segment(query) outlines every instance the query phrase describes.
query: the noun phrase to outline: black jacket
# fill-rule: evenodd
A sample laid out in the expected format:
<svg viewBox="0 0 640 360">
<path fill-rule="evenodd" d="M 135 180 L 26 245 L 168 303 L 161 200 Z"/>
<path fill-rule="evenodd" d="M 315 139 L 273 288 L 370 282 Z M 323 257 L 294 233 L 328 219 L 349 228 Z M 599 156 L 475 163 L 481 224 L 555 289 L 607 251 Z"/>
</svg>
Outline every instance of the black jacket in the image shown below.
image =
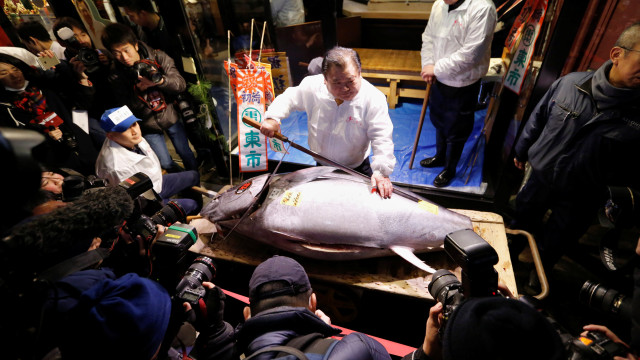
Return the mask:
<svg viewBox="0 0 640 360">
<path fill-rule="evenodd" d="M 248 319 L 236 334 L 236 349 L 239 353 L 243 353 L 247 356 L 265 347 L 283 345 L 293 338 L 317 332 L 329 337 L 338 334 L 339 330 L 328 325 L 306 308 L 278 307 L 260 313 Z M 390 359 L 390 355 L 380 343 L 364 334 L 358 333 L 351 333 L 340 340 L 335 346 L 331 352 L 328 359 L 335 360 L 339 359 L 350 360 L 373 360 Z M 261 354 L 257 359 L 272 359 L 277 353 Z"/>
<path fill-rule="evenodd" d="M 546 184 L 558 190 L 577 194 L 600 189 L 607 185 L 633 186 L 637 187 L 640 182 L 640 104 L 630 102 L 617 107 L 601 111 L 597 107 L 591 91 L 591 82 L 594 72 L 583 72 L 566 75 L 554 83 L 537 105 L 526 124 L 514 149 L 516 158 L 521 161 L 528 160 L 539 178 Z"/>
<path fill-rule="evenodd" d="M 73 108 L 86 109 L 90 106 L 94 92 L 92 87 L 83 86 L 68 79 L 76 79 L 63 63 L 57 67 L 56 71 L 38 72 L 29 75 L 29 86 L 36 86 L 42 93 L 46 100 L 47 110 L 55 112 L 64 122 L 61 130 L 74 136 L 78 146 L 74 151 L 63 143 L 54 140 L 47 135 L 45 143 L 34 150 L 37 160 L 52 167 L 67 167 L 80 172 L 86 176 L 94 173 L 95 163 L 98 153 L 90 139 L 89 135 L 73 123 L 71 111 Z M 44 129 L 30 123 L 34 118 L 34 114 L 14 106 L 14 100 L 19 96 L 16 92 L 7 91 L 3 87 L 0 91 L 0 126 L 16 128 L 28 128 L 43 133 Z"/>
<path fill-rule="evenodd" d="M 114 92 L 118 98 L 120 104 L 128 106 L 136 117 L 143 119 L 140 123 L 143 134 L 154 133 L 161 133 L 179 121 L 180 117 L 174 104 L 175 96 L 186 90 L 186 82 L 177 69 L 172 59 L 167 54 L 160 50 L 156 50 L 152 49 L 141 41 L 139 41 L 138 51 L 142 59 L 150 59 L 155 61 L 160 65 L 164 79 L 164 83 L 151 88 L 140 94 L 137 93 L 134 89 L 136 81 L 131 76 L 127 74 L 130 68 L 118 63 L 115 71 L 111 74 L 110 79 Z M 147 100 L 149 92 L 156 88 L 164 95 L 167 108 L 158 112 L 151 110 L 141 97 Z"/>
</svg>

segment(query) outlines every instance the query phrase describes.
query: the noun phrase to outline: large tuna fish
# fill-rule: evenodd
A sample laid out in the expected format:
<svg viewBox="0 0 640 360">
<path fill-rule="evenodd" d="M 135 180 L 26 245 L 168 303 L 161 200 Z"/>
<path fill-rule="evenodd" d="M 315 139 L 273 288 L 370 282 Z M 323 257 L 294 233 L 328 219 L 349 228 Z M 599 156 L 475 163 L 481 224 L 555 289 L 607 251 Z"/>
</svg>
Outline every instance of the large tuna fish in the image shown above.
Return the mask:
<svg viewBox="0 0 640 360">
<path fill-rule="evenodd" d="M 282 175 L 276 175 L 257 201 L 252 212 L 238 224 L 240 218 L 251 205 L 270 175 L 255 177 L 217 196 L 201 211 L 202 215 L 224 228 L 230 229 L 237 224 L 234 231 L 292 253 L 312 258 L 328 260 L 345 260 L 387 256 L 394 252 L 427 271 L 434 271 L 423 264 L 413 253 L 441 250 L 445 235 L 456 230 L 473 228 L 468 217 L 450 211 L 414 194 L 414 201 L 395 193 L 390 199 L 382 199 L 377 193 L 371 193 L 369 180 L 351 175 L 332 167 L 313 167 Z"/>
</svg>

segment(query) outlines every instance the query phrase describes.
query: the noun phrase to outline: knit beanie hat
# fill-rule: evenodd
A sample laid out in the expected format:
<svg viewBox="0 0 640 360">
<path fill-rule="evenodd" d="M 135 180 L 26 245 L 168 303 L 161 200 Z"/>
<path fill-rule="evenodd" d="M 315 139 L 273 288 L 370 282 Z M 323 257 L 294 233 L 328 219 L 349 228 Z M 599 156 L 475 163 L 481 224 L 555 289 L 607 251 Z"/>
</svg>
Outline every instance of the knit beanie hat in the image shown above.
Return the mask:
<svg viewBox="0 0 640 360">
<path fill-rule="evenodd" d="M 160 346 L 168 326 L 171 310 L 171 301 L 168 292 L 156 282 L 131 273 L 114 280 L 108 279 L 100 282 L 82 293 L 76 306 L 70 310 L 63 326 L 66 333 L 61 336 L 60 350 L 64 359 L 129 359 L 144 360 L 151 359 Z"/>
<path fill-rule="evenodd" d="M 443 360 L 483 359 L 543 359 L 548 360 L 565 359 L 564 350 L 560 337 L 549 321 L 544 316 L 531 306 L 521 301 L 500 297 L 470 298 L 457 307 L 445 325 L 445 332 L 443 336 Z"/>
</svg>

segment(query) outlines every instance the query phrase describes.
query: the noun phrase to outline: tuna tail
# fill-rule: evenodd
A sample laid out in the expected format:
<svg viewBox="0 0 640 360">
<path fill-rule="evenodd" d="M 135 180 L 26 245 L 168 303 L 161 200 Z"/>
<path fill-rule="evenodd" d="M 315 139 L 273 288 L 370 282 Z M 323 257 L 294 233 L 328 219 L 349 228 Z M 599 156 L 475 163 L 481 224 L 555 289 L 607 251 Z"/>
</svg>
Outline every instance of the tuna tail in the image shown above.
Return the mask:
<svg viewBox="0 0 640 360">
<path fill-rule="evenodd" d="M 398 255 L 407 261 L 420 269 L 432 274 L 436 272 L 436 270 L 427 265 L 413 253 L 413 249 L 407 247 L 401 246 L 391 246 L 390 249 Z"/>
</svg>

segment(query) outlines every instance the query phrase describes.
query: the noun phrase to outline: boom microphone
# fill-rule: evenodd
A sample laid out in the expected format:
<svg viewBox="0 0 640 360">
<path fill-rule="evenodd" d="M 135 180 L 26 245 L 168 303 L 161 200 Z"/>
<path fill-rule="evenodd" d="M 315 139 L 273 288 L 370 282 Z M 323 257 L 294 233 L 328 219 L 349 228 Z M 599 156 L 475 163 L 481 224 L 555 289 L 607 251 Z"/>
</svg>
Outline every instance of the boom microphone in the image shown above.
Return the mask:
<svg viewBox="0 0 640 360">
<path fill-rule="evenodd" d="M 103 233 L 122 224 L 125 219 L 130 216 L 134 208 L 134 202 L 125 189 L 121 185 L 89 190 L 78 200 L 42 216 L 36 217 L 29 222 L 18 226 L 12 231 L 8 238 L 2 239 L 11 254 L 12 260 L 17 260 L 19 266 L 29 266 L 31 271 L 43 270 L 66 259 L 88 250 L 93 238 L 98 237 Z"/>
</svg>

